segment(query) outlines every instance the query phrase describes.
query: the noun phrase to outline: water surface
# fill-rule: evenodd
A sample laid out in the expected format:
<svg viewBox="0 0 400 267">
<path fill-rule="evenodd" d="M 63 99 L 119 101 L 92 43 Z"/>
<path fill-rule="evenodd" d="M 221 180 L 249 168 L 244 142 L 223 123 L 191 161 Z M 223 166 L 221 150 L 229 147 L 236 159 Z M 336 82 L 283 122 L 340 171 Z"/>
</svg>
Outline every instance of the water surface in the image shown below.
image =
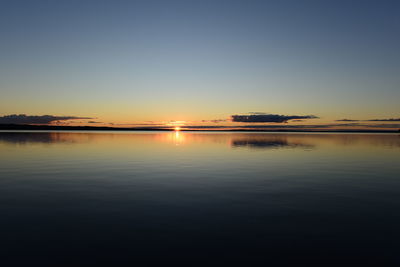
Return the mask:
<svg viewBox="0 0 400 267">
<path fill-rule="evenodd" d="M 155 132 L 0 132 L 0 239 L 2 259 L 8 266 L 37 263 L 55 266 L 88 266 L 102 263 L 131 266 L 135 263 L 164 264 L 171 262 L 187 264 L 216 265 L 238 263 L 245 266 L 263 263 L 338 265 L 372 265 L 399 264 L 400 186 L 400 136 L 395 134 L 323 134 Z"/>
</svg>

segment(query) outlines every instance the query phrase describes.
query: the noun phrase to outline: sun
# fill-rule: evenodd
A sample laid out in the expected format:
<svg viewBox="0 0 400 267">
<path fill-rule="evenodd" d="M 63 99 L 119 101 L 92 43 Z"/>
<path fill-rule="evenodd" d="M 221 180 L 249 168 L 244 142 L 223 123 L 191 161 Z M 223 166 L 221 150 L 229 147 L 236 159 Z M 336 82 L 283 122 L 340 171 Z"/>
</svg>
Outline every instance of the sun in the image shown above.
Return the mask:
<svg viewBox="0 0 400 267">
<path fill-rule="evenodd" d="M 178 131 L 182 130 L 181 127 L 185 125 L 186 122 L 184 121 L 170 121 L 164 124 L 167 126 L 169 127 L 167 128 L 174 130 L 174 131 Z"/>
</svg>

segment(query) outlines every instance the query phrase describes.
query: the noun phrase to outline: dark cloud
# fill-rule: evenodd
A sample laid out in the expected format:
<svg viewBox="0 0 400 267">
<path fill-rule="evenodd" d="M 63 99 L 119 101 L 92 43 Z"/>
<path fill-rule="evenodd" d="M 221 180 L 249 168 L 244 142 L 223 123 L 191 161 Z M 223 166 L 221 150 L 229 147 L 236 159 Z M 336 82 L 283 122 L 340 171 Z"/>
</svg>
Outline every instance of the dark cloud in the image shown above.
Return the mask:
<svg viewBox="0 0 400 267">
<path fill-rule="evenodd" d="M 264 123 L 268 122 L 277 123 L 284 123 L 290 120 L 305 119 L 314 119 L 319 117 L 312 115 L 301 116 L 295 115 L 290 115 L 290 116 L 274 114 L 268 114 L 252 113 L 248 115 L 232 115 L 231 117 L 233 122 L 257 123 Z"/>
<path fill-rule="evenodd" d="M 24 114 L 14 114 L 10 115 L 0 116 L 0 124 L 48 124 L 53 122 L 70 120 L 87 119 L 92 119 L 94 118 L 86 117 L 64 116 L 43 115 L 41 116 L 32 116 Z"/>
<path fill-rule="evenodd" d="M 391 118 L 389 119 L 375 119 L 367 120 L 365 121 L 369 121 L 384 122 L 386 121 L 391 122 L 395 122 L 400 121 L 400 118 Z"/>
<path fill-rule="evenodd" d="M 360 120 L 346 119 L 339 119 L 341 120 L 337 120 L 335 121 L 344 122 L 356 122 Z"/>
</svg>

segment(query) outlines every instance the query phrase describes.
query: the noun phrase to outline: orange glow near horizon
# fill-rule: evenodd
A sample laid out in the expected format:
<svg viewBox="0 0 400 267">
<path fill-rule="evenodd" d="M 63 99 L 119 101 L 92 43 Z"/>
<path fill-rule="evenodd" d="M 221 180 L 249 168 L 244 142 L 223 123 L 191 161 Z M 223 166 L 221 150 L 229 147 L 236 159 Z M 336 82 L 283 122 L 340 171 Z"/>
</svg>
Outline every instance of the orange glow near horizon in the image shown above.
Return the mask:
<svg viewBox="0 0 400 267">
<path fill-rule="evenodd" d="M 49 123 L 37 124 L 31 124 L 34 125 L 67 126 L 82 126 L 101 127 L 124 128 L 140 129 L 147 128 L 155 130 L 159 129 L 176 131 L 191 130 L 216 131 L 227 130 L 257 130 L 274 131 L 278 130 L 297 131 L 344 131 L 348 130 L 355 131 L 399 131 L 400 125 L 397 120 L 391 121 L 370 121 L 362 119 L 348 122 L 349 121 L 323 120 L 319 119 L 299 121 L 294 120 L 283 123 L 256 123 L 234 122 L 229 119 L 223 119 L 215 121 L 211 120 L 199 120 L 195 121 L 187 120 L 142 121 L 119 123 L 107 122 L 101 118 L 94 118 L 92 119 L 74 119 L 53 121 Z"/>
</svg>

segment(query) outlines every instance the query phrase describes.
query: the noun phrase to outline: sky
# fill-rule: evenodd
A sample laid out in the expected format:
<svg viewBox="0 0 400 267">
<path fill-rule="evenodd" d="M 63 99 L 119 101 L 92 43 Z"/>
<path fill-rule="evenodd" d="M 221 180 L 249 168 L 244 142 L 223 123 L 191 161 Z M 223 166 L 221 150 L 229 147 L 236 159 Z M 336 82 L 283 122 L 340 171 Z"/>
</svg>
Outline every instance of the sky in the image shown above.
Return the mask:
<svg viewBox="0 0 400 267">
<path fill-rule="evenodd" d="M 137 1 L 73 1 L 38 1 L 1 0 L 0 19 L 0 123 L 8 120 L 12 114 L 23 114 L 27 117 L 48 115 L 57 118 L 49 122 L 113 125 L 231 125 L 308 124 L 317 125 L 337 123 L 346 124 L 387 123 L 399 127 L 400 71 L 400 1 L 336 0 L 323 0 L 239 1 L 235 0 Z M 244 116 L 249 119 L 235 122 L 235 115 Z M 281 116 L 278 122 L 270 117 Z"/>
</svg>

